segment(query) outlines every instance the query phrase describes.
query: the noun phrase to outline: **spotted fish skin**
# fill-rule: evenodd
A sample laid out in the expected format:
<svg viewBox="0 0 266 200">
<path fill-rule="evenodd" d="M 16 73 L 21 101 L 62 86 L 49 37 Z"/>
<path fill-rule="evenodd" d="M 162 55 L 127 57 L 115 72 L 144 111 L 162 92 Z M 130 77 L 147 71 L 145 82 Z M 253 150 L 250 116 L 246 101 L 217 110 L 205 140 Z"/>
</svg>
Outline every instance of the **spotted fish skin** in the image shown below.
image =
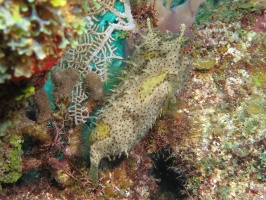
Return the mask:
<svg viewBox="0 0 266 200">
<path fill-rule="evenodd" d="M 179 35 L 174 35 L 170 33 L 165 34 L 155 30 L 153 31 L 150 29 L 146 36 L 143 36 L 143 40 L 133 53 L 131 61 L 133 65 L 127 76 L 122 83 L 119 84 L 104 107 L 99 111 L 98 124 L 90 137 L 94 139 L 90 149 L 90 157 L 91 165 L 89 174 L 92 180 L 93 184 L 97 184 L 98 180 L 98 166 L 102 158 L 107 157 L 119 156 L 122 154 L 128 154 L 140 141 L 148 132 L 160 114 L 162 108 L 168 100 L 181 92 L 185 85 L 189 77 L 192 67 L 192 60 L 191 55 L 182 51 L 182 45 L 186 40 L 183 36 L 183 32 Z"/>
</svg>

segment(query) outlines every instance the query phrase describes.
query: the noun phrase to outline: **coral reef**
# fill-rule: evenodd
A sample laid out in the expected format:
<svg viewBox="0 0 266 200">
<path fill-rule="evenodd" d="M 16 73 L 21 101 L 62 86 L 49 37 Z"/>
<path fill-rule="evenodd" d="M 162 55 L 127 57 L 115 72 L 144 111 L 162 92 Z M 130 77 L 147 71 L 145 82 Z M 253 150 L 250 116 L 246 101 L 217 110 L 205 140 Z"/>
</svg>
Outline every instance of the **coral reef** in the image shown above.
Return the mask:
<svg viewBox="0 0 266 200">
<path fill-rule="evenodd" d="M 76 68 L 69 66 L 71 55 L 66 53 L 67 57 L 62 68 L 36 75 L 29 81 L 21 81 L 16 84 L 8 82 L 4 85 L 0 85 L 1 90 L 0 97 L 0 160 L 1 186 L 0 199 L 169 199 L 265 199 L 266 162 L 265 145 L 266 120 L 265 115 L 266 106 L 265 23 L 265 0 L 226 0 L 220 1 L 208 0 L 200 6 L 195 18 L 196 24 L 192 25 L 193 40 L 184 42 L 177 50 L 184 56 L 192 55 L 192 78 L 182 92 L 173 89 L 167 96 L 175 92 L 179 93 L 176 101 L 166 101 L 163 107 L 152 116 L 157 119 L 149 124 L 145 123 L 152 112 L 137 118 L 144 121 L 146 130 L 150 129 L 142 140 L 133 145 L 127 143 L 128 137 L 116 138 L 131 149 L 110 147 L 119 150 L 109 161 L 108 157 L 101 160 L 99 172 L 94 162 L 91 169 L 99 175 L 98 185 L 92 185 L 93 180 L 88 176 L 90 148 L 109 138 L 111 134 L 116 136 L 128 134 L 112 134 L 115 124 L 122 128 L 116 130 L 128 129 L 133 126 L 123 121 L 119 122 L 119 112 L 130 116 L 134 106 L 130 106 L 133 88 L 124 88 L 132 73 L 136 78 L 129 84 L 138 88 L 139 103 L 136 108 L 154 95 L 154 91 L 167 81 L 172 83 L 176 80 L 168 80 L 169 76 L 178 77 L 166 71 L 154 72 L 154 77 L 142 77 L 147 81 L 139 82 L 143 75 L 149 75 L 149 70 L 137 70 L 141 66 L 150 65 L 159 59 L 165 60 L 153 69 L 159 70 L 169 62 L 164 59 L 170 58 L 167 53 L 162 54 L 163 48 L 146 51 L 155 43 L 148 43 L 146 21 L 150 18 L 152 26 L 158 26 L 158 21 L 155 6 L 151 6 L 151 0 L 131 0 L 132 7 L 127 7 L 136 23 L 136 33 L 114 29 L 110 36 L 115 40 L 107 40 L 111 47 L 114 57 L 122 57 L 125 49 L 121 48 L 122 43 L 120 39 L 125 37 L 133 39 L 133 44 L 137 44 L 136 51 L 130 58 L 130 62 L 124 62 L 132 67 L 121 71 L 121 59 L 109 58 L 105 46 L 97 54 L 97 58 L 87 65 L 89 71 L 82 75 L 83 63 L 87 58 L 77 61 L 82 64 Z M 88 5 L 89 16 L 85 20 L 90 26 L 87 31 L 94 26 L 95 30 L 90 40 L 106 38 L 110 26 L 121 25 L 126 28 L 129 22 L 124 6 L 130 1 L 111 1 L 91 0 Z M 69 107 L 73 106 L 73 97 L 80 98 L 81 118 L 73 118 L 68 112 Z M 162 44 L 167 44 L 179 37 L 171 34 L 162 34 L 154 29 L 152 33 L 156 41 L 169 36 Z M 112 93 L 113 85 L 110 75 L 121 78 L 121 84 Z M 102 116 L 110 116 L 106 112 L 109 108 L 117 112 L 111 124 Z M 174 8 L 185 1 L 176 0 L 162 9 Z M 96 69 L 94 63 L 108 57 L 109 62 Z M 117 103 L 123 97 L 128 98 L 128 103 Z M 104 79 L 111 87 L 102 87 Z M 185 79 L 181 78 L 177 85 L 182 85 Z M 152 100 L 151 107 L 159 108 Z M 100 105 L 104 105 L 101 111 L 97 113 Z M 120 110 L 124 105 L 129 111 Z M 123 150 L 128 152 L 127 156 L 123 155 Z M 97 123 L 92 117 L 99 118 Z M 138 36 L 143 35 L 144 41 Z M 79 40 L 77 44 L 82 49 Z M 122 149 L 122 156 L 118 158 Z M 138 123 L 135 128 L 141 127 Z M 65 1 L 52 1 L 59 3 Z M 171 48 L 170 44 L 165 48 Z M 85 125 L 80 122 L 86 121 Z M 151 123 L 155 124 L 150 128 Z"/>
<path fill-rule="evenodd" d="M 84 72 L 86 74 L 84 84 L 79 80 L 80 91 L 74 88 L 79 79 L 82 79 L 81 71 L 75 68 L 68 67 L 55 70 L 48 74 L 41 74 L 29 80 L 19 82 L 18 85 L 11 83 L 7 83 L 1 87 L 6 88 L 1 91 L 1 143 L 1 147 L 5 149 L 6 153 L 1 149 L 1 163 L 10 163 L 10 165 L 2 165 L 1 170 L 4 175 L 1 180 L 2 183 L 9 183 L 6 178 L 8 175 L 10 183 L 16 182 L 21 175 L 42 168 L 54 173 L 50 175 L 64 188 L 78 180 L 71 173 L 73 167 L 68 159 L 61 158 L 67 155 L 70 157 L 83 154 L 83 152 L 75 151 L 80 145 L 80 129 L 74 127 L 73 121 L 67 112 L 72 98 L 80 98 L 85 109 L 81 111 L 81 119 L 85 119 L 85 112 L 89 114 L 96 105 L 98 100 L 102 99 L 102 81 L 100 76 L 96 74 Z M 97 40 L 93 37 L 98 34 L 98 39 L 104 39 L 103 43 L 110 43 L 113 39 L 111 33 L 115 30 L 127 29 L 126 25 L 121 20 L 118 25 L 116 22 L 112 28 L 107 30 L 103 24 L 100 28 L 91 24 L 87 28 L 88 32 L 86 36 L 92 41 Z M 89 5 L 89 16 L 87 16 L 87 22 L 91 22 L 91 16 L 95 22 L 100 21 L 95 18 L 105 14 L 102 9 L 97 8 L 98 3 L 96 1 Z M 65 24 L 69 30 L 68 39 L 71 39 L 74 35 L 76 30 L 80 29 L 81 21 L 80 17 L 82 13 L 79 14 L 72 19 L 73 24 Z M 12 136 L 20 138 L 22 133 L 25 140 L 24 154 L 21 159 L 22 152 L 20 148 L 17 153 L 17 146 L 8 143 L 8 139 Z M 59 57 L 68 43 L 67 38 L 63 38 L 62 45 L 58 43 L 52 44 L 61 49 L 62 52 L 53 52 L 54 55 Z M 114 12 L 123 19 L 130 15 L 130 9 L 129 4 L 125 4 L 125 14 L 118 12 Z M 73 9 L 80 12 L 83 10 L 73 4 L 67 5 L 67 9 Z M 61 14 L 61 9 L 66 9 L 66 1 L 63 5 L 54 5 L 59 9 L 56 14 Z M 94 100 L 82 101 L 88 97 L 82 98 L 82 94 L 86 95 L 93 94 Z M 106 51 L 104 44 L 98 48 L 106 55 L 110 55 L 111 51 Z M 114 1 L 105 5 L 111 9 L 116 3 Z M 56 31 L 64 33 L 66 26 L 61 26 L 62 30 L 58 28 Z M 110 44 L 106 44 L 109 49 L 115 52 L 115 48 Z M 38 7 L 38 11 L 43 12 L 41 5 L 31 4 Z M 77 40 L 71 40 L 72 45 L 78 45 Z M 122 3 L 118 3 L 119 8 L 122 9 Z M 42 6 L 49 8 L 44 2 Z M 69 12 L 63 14 L 69 14 L 68 17 L 72 17 Z M 53 39 L 53 34 L 51 37 L 46 39 Z M 34 93 L 33 97 L 27 98 Z M 105 2 L 99 1 L 101 5 Z M 50 24 L 52 20 L 47 19 Z M 96 34 L 92 37 L 94 30 Z M 7 152 L 14 152 L 12 155 Z M 46 3 L 50 6 L 50 1 Z M 65 20 L 61 16 L 60 20 Z M 57 25 L 55 21 L 52 25 Z M 15 154 L 15 159 L 11 156 Z M 70 141 L 71 145 L 67 146 Z M 108 62 L 108 59 L 103 61 Z M 16 167 L 13 167 L 15 162 Z M 81 159 L 83 163 L 86 163 Z M 106 35 L 106 37 L 101 36 Z"/>
<path fill-rule="evenodd" d="M 1 176 L 0 183 L 13 183 L 17 181 L 21 177 L 22 173 L 21 160 L 21 156 L 23 155 L 22 148 L 23 139 L 18 130 L 23 126 L 19 123 L 22 122 L 20 115 L 22 114 L 17 110 L 23 107 L 27 104 L 26 99 L 34 93 L 34 87 L 31 83 L 25 83 L 18 84 L 8 84 L 8 88 L 7 85 L 0 85 L 1 90 L 0 97 L 0 111 L 1 109 L 0 116 L 0 170 Z M 29 121 L 24 121 L 25 125 Z"/>
<path fill-rule="evenodd" d="M 1 183 L 14 183 L 22 176 L 22 165 L 21 163 L 23 155 L 22 149 L 23 137 L 22 133 L 26 133 L 31 137 L 36 138 L 43 142 L 51 140 L 50 134 L 46 132 L 46 123 L 52 115 L 49 102 L 46 97 L 46 93 L 42 89 L 46 79 L 45 73 L 40 73 L 52 67 L 58 58 L 62 55 L 67 44 L 71 43 L 73 45 L 74 38 L 83 33 L 84 28 L 84 24 L 80 17 L 84 14 L 87 6 L 82 6 L 84 2 L 76 2 L 68 4 L 64 1 L 0 1 L 0 8 L 1 12 L 0 17 L 1 24 L 0 31 L 1 42 L 0 53 L 0 91 L 0 120 L 1 132 L 0 143 L 1 149 L 0 153 Z M 28 98 L 34 94 L 34 98 Z"/>
<path fill-rule="evenodd" d="M 84 22 L 77 16 L 82 14 L 82 9 L 80 9 L 78 13 L 76 8 L 85 8 L 82 3 L 76 3 L 67 4 L 67 1 L 1 1 L 0 6 L 1 13 L 0 20 L 1 24 L 0 31 L 0 35 L 2 42 L 0 50 L 0 64 L 1 74 L 0 83 L 4 83 L 7 80 L 20 80 L 23 78 L 29 78 L 34 74 L 51 68 L 56 61 L 62 54 L 66 45 L 70 43 L 73 44 L 74 38 L 82 33 L 84 29 Z"/>
<path fill-rule="evenodd" d="M 254 4 L 248 1 L 229 3 L 222 2 L 218 7 L 201 26 L 194 26 L 193 32 L 195 36 L 193 53 L 194 59 L 194 69 L 191 82 L 180 97 L 182 100 L 179 105 L 179 110 L 170 113 L 178 120 L 173 120 L 175 125 L 169 124 L 168 119 L 163 119 L 152 132 L 154 137 L 161 139 L 153 141 L 152 151 L 169 143 L 173 149 L 172 157 L 176 158 L 176 163 L 172 165 L 173 169 L 185 178 L 183 192 L 194 197 L 205 199 L 209 198 L 220 199 L 256 199 L 265 198 L 265 192 L 262 188 L 265 183 L 265 167 L 264 163 L 266 122 L 265 117 L 265 84 L 264 80 L 265 72 L 265 42 L 257 42 L 265 40 L 265 26 L 261 17 L 263 15 L 265 24 L 265 11 L 259 1 Z M 232 6 L 225 17 L 216 17 L 224 14 L 219 10 L 224 10 L 228 5 Z M 169 129 L 180 142 L 173 139 L 169 141 Z M 183 130 L 182 122 L 188 127 Z M 160 133 L 167 127 L 165 134 Z"/>
</svg>

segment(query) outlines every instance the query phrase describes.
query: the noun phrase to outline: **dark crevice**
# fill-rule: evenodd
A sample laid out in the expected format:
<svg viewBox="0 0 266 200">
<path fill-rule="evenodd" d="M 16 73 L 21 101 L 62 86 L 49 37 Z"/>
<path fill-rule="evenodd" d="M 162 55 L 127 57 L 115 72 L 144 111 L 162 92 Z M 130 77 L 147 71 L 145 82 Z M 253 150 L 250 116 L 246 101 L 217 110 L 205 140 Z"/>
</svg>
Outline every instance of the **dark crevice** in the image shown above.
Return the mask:
<svg viewBox="0 0 266 200">
<path fill-rule="evenodd" d="M 172 156 L 172 149 L 169 147 L 165 147 L 167 148 L 163 148 L 157 152 L 151 154 L 151 158 L 153 163 L 153 167 L 151 172 L 154 177 L 158 180 L 157 182 L 158 186 L 160 189 L 161 193 L 164 193 L 164 196 L 171 200 L 172 199 L 184 199 L 188 196 L 184 193 L 185 190 L 184 185 L 186 182 L 186 180 L 182 174 L 176 172 L 172 167 L 174 166 L 175 162 L 175 157 Z"/>
</svg>

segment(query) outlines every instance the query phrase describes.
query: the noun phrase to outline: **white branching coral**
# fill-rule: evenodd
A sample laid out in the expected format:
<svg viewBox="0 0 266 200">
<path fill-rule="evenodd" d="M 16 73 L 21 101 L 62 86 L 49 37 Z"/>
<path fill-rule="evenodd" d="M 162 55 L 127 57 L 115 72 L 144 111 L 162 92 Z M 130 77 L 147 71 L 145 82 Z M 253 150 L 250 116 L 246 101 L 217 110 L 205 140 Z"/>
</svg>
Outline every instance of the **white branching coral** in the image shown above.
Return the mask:
<svg viewBox="0 0 266 200">
<path fill-rule="evenodd" d="M 115 0 L 93 0 L 89 5 L 89 14 L 84 20 L 88 31 L 77 40 L 76 48 L 69 47 L 62 58 L 58 62 L 54 69 L 64 69 L 71 68 L 76 69 L 80 72 L 80 77 L 73 89 L 71 100 L 71 105 L 69 109 L 70 115 L 74 117 L 75 125 L 86 121 L 89 116 L 88 111 L 81 105 L 88 99 L 88 95 L 85 94 L 85 90 L 83 84 L 83 80 L 86 75 L 92 71 L 99 75 L 103 82 L 107 81 L 108 73 L 107 65 L 114 59 L 122 59 L 122 57 L 116 54 L 116 47 L 112 43 L 114 39 L 111 34 L 116 30 L 130 31 L 135 28 L 131 11 L 129 0 L 121 0 L 120 2 L 124 7 L 124 12 L 118 11 L 115 7 Z M 99 24 L 98 16 L 103 16 L 109 12 L 116 16 L 115 22 L 109 23 L 105 26 Z"/>
<path fill-rule="evenodd" d="M 88 108 L 82 106 L 82 105 L 87 98 L 88 100 L 88 96 L 85 93 L 81 81 L 78 81 L 74 88 L 74 89 L 72 92 L 72 97 L 71 99 L 72 103 L 70 107 L 69 108 L 69 112 L 70 116 L 73 116 L 75 120 L 76 125 L 77 124 L 81 122 L 85 123 L 88 117 L 89 117 L 89 113 Z"/>
</svg>

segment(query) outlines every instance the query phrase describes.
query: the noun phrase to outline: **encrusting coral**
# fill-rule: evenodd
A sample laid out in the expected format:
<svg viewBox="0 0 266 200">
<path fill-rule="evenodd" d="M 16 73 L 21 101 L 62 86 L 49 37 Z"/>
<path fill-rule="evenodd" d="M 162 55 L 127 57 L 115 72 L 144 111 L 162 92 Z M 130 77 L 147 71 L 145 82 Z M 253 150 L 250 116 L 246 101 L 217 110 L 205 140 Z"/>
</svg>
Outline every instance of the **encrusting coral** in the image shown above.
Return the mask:
<svg viewBox="0 0 266 200">
<path fill-rule="evenodd" d="M 80 3 L 75 2 L 68 4 L 66 0 L 56 1 L 44 0 L 46 1 L 0 1 L 0 24 L 0 35 L 2 42 L 0 49 L 0 83 L 3 83 L 8 80 L 18 81 L 22 79 L 29 78 L 34 74 L 51 68 L 56 62 L 58 58 L 62 55 L 65 48 L 68 44 L 74 45 L 74 38 L 83 33 L 85 24 L 80 18 L 86 9 L 85 1 Z M 77 9 L 79 7 L 82 9 Z"/>
</svg>

